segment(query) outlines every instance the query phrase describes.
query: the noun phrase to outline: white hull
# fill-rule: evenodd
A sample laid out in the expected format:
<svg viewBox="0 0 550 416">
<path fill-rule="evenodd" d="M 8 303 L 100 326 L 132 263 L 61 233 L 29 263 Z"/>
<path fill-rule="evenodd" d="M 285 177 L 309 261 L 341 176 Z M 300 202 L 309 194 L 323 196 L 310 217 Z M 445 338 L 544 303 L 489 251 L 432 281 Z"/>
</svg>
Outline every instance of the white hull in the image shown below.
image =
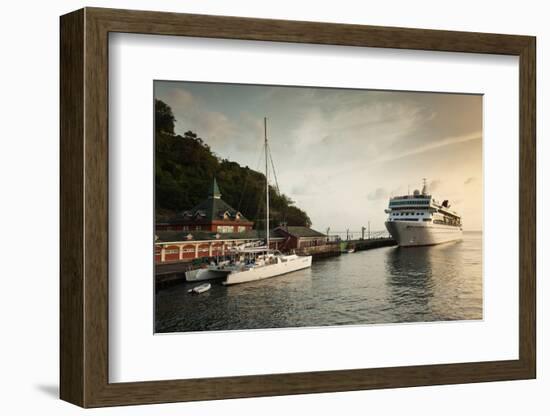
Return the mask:
<svg viewBox="0 0 550 416">
<path fill-rule="evenodd" d="M 463 239 L 462 238 L 462 227 L 439 224 L 434 224 L 430 222 L 396 221 L 386 221 L 385 225 L 392 237 L 396 241 L 399 246 L 404 247 L 418 246 L 435 245 Z"/>
<path fill-rule="evenodd" d="M 211 284 L 209 283 L 205 283 L 188 290 L 188 293 L 193 294 L 200 294 L 210 290 L 211 286 Z"/>
<path fill-rule="evenodd" d="M 225 285 L 230 285 L 254 281 L 260 280 L 277 276 L 304 269 L 311 267 L 312 257 L 310 256 L 302 256 L 291 255 L 281 257 L 277 263 L 258 266 L 253 267 L 249 269 L 241 271 L 234 271 L 227 275 L 226 280 L 222 283 Z"/>
<path fill-rule="evenodd" d="M 190 282 L 210 280 L 213 279 L 222 278 L 232 271 L 230 270 L 224 270 L 216 271 L 218 270 L 200 269 L 185 272 L 186 281 Z"/>
</svg>

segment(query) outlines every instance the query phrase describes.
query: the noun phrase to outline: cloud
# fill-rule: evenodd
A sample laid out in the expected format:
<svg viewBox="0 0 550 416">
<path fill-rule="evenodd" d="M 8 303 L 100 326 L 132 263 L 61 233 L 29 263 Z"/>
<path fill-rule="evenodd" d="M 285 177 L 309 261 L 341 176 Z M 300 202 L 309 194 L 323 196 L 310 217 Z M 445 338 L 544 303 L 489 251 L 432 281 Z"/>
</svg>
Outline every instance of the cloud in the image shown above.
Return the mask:
<svg viewBox="0 0 550 416">
<path fill-rule="evenodd" d="M 301 196 L 306 194 L 307 189 L 305 185 L 303 184 L 299 184 L 301 185 L 294 185 L 291 190 L 291 194 L 294 195 Z"/>
<path fill-rule="evenodd" d="M 172 107 L 172 110 L 176 111 L 181 108 L 185 109 L 189 109 L 196 105 L 197 101 L 192 94 L 188 91 L 182 88 L 175 88 L 170 90 L 170 92 L 160 98 L 164 101 L 169 101 L 169 105 Z"/>
<path fill-rule="evenodd" d="M 374 201 L 388 198 L 389 194 L 387 190 L 383 188 L 377 188 L 372 192 L 367 195 L 367 199 L 371 201 Z"/>
<path fill-rule="evenodd" d="M 237 115 L 230 116 L 229 113 L 213 110 L 210 103 L 200 96 L 195 95 L 181 86 L 165 90 L 161 90 L 158 94 L 157 98 L 163 101 L 172 108 L 176 120 L 175 129 L 177 134 L 182 134 L 190 130 L 198 134 L 211 148 L 217 154 L 221 157 L 233 160 L 238 156 L 245 156 L 244 164 L 249 165 L 253 168 L 258 168 L 254 164 L 259 147 L 263 141 L 263 119 L 252 116 L 248 111 L 240 111 Z"/>
<path fill-rule="evenodd" d="M 386 216 L 380 206 L 392 195 L 403 195 L 422 187 L 421 178 L 429 177 L 429 190 L 452 200 L 462 197 L 463 185 L 473 186 L 464 204 L 479 207 L 480 200 L 477 184 L 482 178 L 479 151 L 482 138 L 481 117 L 481 99 L 470 95 L 411 93 L 307 88 L 291 88 L 190 83 L 170 83 L 156 88 L 156 96 L 171 106 L 177 119 L 176 131 L 180 134 L 190 129 L 198 134 L 219 156 L 263 172 L 263 117 L 268 117 L 268 138 L 281 191 L 296 201 L 296 205 L 307 211 L 316 227 L 342 227 L 362 223 L 367 214 L 373 225 L 383 226 Z M 467 216 L 469 223 L 479 222 L 480 215 L 477 210 Z M 371 205 L 368 214 L 357 198 Z"/>
<path fill-rule="evenodd" d="M 204 137 L 209 145 L 225 141 L 235 135 L 236 127 L 235 123 L 224 114 L 220 112 L 216 111 L 207 110 L 202 100 L 196 97 L 184 88 L 173 88 L 158 97 L 172 108 L 176 121 L 176 127 L 177 133 L 181 134 L 188 130 L 196 132 L 199 136 Z"/>
<path fill-rule="evenodd" d="M 430 191 L 434 191 L 441 187 L 441 181 L 437 179 L 430 181 L 428 185 L 428 190 Z"/>
<path fill-rule="evenodd" d="M 292 180 L 286 182 L 293 185 L 287 187 L 290 192 L 290 196 L 298 198 L 317 196 L 322 194 L 325 195 L 330 194 L 332 190 L 330 178 L 325 175 L 319 175 L 316 173 L 310 172 L 312 173 L 302 173 L 299 178 L 292 174 Z M 285 172 L 281 172 L 281 176 L 285 176 Z M 285 193 L 284 189 L 282 192 Z"/>
<path fill-rule="evenodd" d="M 348 163 L 352 160 L 370 158 L 381 153 L 395 152 L 394 146 L 397 142 L 407 137 L 409 132 L 416 129 L 432 116 L 422 109 L 405 103 L 371 101 L 355 103 L 351 102 L 346 104 L 339 102 L 325 103 L 321 105 L 313 101 L 302 111 L 300 124 L 290 132 L 291 143 L 297 151 L 305 151 L 315 148 L 317 153 L 325 162 L 329 161 L 335 163 Z M 350 147 L 355 150 L 350 153 Z M 339 145 L 343 143 L 347 146 Z"/>
<path fill-rule="evenodd" d="M 458 136 L 442 138 L 443 139 L 432 141 L 431 143 L 417 147 L 401 153 L 397 152 L 391 153 L 385 156 L 382 156 L 375 161 L 379 163 L 383 162 L 387 162 L 419 154 L 437 149 L 443 147 L 475 140 L 481 140 L 482 137 L 480 132 L 476 132 L 474 133 Z"/>
</svg>

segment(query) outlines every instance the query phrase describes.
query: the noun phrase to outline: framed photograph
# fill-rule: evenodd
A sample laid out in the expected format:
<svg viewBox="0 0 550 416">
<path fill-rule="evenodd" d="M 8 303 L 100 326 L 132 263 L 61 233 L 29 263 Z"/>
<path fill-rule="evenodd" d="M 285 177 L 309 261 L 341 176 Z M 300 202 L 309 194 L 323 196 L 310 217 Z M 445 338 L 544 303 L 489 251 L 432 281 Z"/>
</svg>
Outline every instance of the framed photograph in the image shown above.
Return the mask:
<svg viewBox="0 0 550 416">
<path fill-rule="evenodd" d="M 535 37 L 91 8 L 61 16 L 61 369 L 60 398 L 83 407 L 92 407 L 526 379 L 536 377 L 535 288 L 536 209 L 535 174 Z"/>
</svg>

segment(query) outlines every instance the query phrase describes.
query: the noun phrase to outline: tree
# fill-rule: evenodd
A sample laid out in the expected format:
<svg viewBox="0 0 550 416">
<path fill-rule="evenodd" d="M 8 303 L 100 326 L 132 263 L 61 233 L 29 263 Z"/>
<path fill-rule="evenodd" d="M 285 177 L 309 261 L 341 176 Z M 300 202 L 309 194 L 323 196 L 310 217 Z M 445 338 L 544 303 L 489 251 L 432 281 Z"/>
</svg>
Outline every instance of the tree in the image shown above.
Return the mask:
<svg viewBox="0 0 550 416">
<path fill-rule="evenodd" d="M 172 109 L 167 104 L 160 100 L 155 99 L 155 131 L 164 134 L 174 135 L 175 118 L 173 114 Z"/>
<path fill-rule="evenodd" d="M 262 228 L 265 223 L 265 175 L 231 161 L 217 157 L 203 139 L 191 131 L 184 132 L 183 136 L 175 134 L 174 129 L 175 118 L 170 107 L 160 100 L 155 100 L 155 201 L 157 220 L 165 220 L 179 212 L 191 208 L 207 197 L 214 176 L 216 177 L 224 200 L 249 219 L 255 221 L 255 228 Z M 294 205 L 294 201 L 270 187 L 270 213 L 271 221 L 274 226 L 284 222 L 290 225 L 311 226 L 311 221 L 306 213 Z"/>
</svg>

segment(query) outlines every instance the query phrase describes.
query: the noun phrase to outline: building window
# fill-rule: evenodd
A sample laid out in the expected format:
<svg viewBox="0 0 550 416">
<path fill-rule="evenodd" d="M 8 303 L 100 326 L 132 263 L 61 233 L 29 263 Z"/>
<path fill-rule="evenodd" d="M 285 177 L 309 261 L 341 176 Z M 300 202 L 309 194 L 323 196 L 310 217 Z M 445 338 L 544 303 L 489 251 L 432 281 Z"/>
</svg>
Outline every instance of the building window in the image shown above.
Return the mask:
<svg viewBox="0 0 550 416">
<path fill-rule="evenodd" d="M 247 229 L 246 228 L 245 226 L 238 226 L 238 232 L 243 232 Z"/>
<path fill-rule="evenodd" d="M 217 232 L 222 233 L 229 233 L 234 231 L 234 227 L 232 226 L 217 226 Z"/>
</svg>

